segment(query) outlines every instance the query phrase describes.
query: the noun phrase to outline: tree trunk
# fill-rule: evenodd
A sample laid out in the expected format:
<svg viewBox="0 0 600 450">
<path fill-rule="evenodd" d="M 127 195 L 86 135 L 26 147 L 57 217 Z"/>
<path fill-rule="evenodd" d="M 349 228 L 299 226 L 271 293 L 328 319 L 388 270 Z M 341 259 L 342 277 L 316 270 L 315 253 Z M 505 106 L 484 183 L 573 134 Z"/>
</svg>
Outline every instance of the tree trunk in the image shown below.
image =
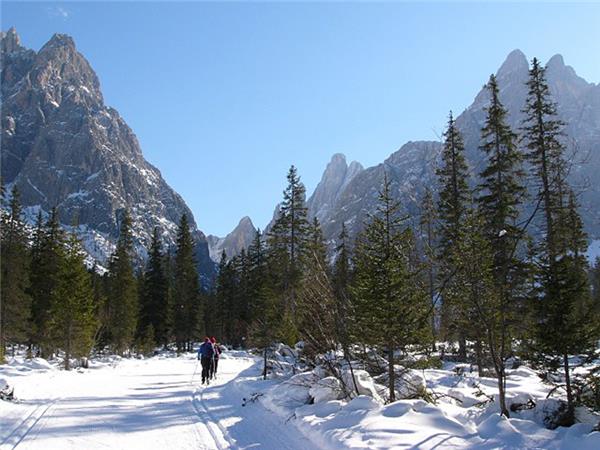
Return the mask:
<svg viewBox="0 0 600 450">
<path fill-rule="evenodd" d="M 458 353 L 459 357 L 463 362 L 467 360 L 466 338 L 466 337 L 462 329 L 459 333 L 458 341 L 459 345 L 459 351 Z"/>
<path fill-rule="evenodd" d="M 567 413 L 566 420 L 569 425 L 573 424 L 574 420 L 574 405 L 572 389 L 570 377 L 570 371 L 569 366 L 568 355 L 565 353 L 563 356 L 563 363 L 565 374 L 565 380 L 567 395 Z"/>
<path fill-rule="evenodd" d="M 478 373 L 479 377 L 483 377 L 484 375 L 484 370 L 483 353 L 482 349 L 481 340 L 477 337 L 475 344 L 476 359 L 476 363 L 478 367 Z"/>
<path fill-rule="evenodd" d="M 360 395 L 360 394 L 357 383 L 355 378 L 353 369 L 350 358 L 349 352 L 347 346 L 344 346 L 343 353 L 344 351 L 344 357 L 348 363 L 355 391 L 357 396 Z"/>
<path fill-rule="evenodd" d="M 505 377 L 504 369 L 499 369 L 501 370 L 497 370 L 497 377 L 499 393 L 499 402 L 501 410 L 501 415 L 502 415 L 508 418 L 510 417 L 508 409 L 506 405 Z"/>
<path fill-rule="evenodd" d="M 72 341 L 71 336 L 71 327 L 69 324 L 67 332 L 67 336 L 65 350 L 65 370 L 69 370 L 70 368 L 70 361 Z"/>
<path fill-rule="evenodd" d="M 395 394 L 395 382 L 394 359 L 394 350 L 393 346 L 389 345 L 388 348 L 388 366 L 389 388 L 389 403 L 396 401 Z"/>
<path fill-rule="evenodd" d="M 267 378 L 267 347 L 265 346 L 263 353 L 263 380 L 266 380 Z"/>
</svg>

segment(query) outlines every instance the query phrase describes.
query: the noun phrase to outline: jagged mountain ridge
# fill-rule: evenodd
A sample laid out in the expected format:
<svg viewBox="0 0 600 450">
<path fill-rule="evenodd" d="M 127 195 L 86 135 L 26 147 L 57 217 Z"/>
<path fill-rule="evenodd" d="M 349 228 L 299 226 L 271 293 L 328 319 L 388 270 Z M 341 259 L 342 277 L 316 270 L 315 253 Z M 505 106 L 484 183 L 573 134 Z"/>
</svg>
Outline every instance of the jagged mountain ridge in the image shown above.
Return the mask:
<svg viewBox="0 0 600 450">
<path fill-rule="evenodd" d="M 336 183 L 337 177 L 329 167 L 342 157 L 336 154 L 330 162 L 312 196 L 308 199 L 309 215 L 319 217 L 325 238 L 331 245 L 340 233 L 342 223 L 346 224 L 350 236 L 355 236 L 361 230 L 367 216 L 375 211 L 377 196 L 385 172 L 390 180 L 392 192 L 413 221 L 418 220 L 419 203 L 426 187 L 436 188 L 435 168 L 439 165 L 441 142 L 431 141 L 411 141 L 389 156 L 383 163 L 360 171 L 337 192 L 333 201 L 320 193 L 329 185 Z M 580 193 L 581 209 L 587 231 L 592 239 L 600 236 L 600 85 L 589 83 L 577 75 L 573 68 L 564 64 L 562 56 L 556 55 L 547 62 L 547 77 L 560 118 L 565 122 L 566 143 L 570 152 L 576 151 L 570 181 Z M 496 74 L 500 88 L 500 98 L 509 111 L 508 122 L 517 131 L 523 117 L 522 111 L 527 93 L 528 63 L 526 56 L 518 49 L 510 53 Z M 471 171 L 475 176 L 479 173 L 484 157 L 479 149 L 480 131 L 485 119 L 484 109 L 488 102 L 487 92 L 481 88 L 474 101 L 456 120 L 457 125 L 464 137 L 467 156 Z"/>
<path fill-rule="evenodd" d="M 218 263 L 221 259 L 223 250 L 229 260 L 230 259 L 240 254 L 242 250 L 246 250 L 250 245 L 255 237 L 257 231 L 249 217 L 245 216 L 240 221 L 234 230 L 225 237 L 221 238 L 213 235 L 208 235 L 207 239 L 209 247 L 209 253 L 212 260 Z"/>
<path fill-rule="evenodd" d="M 105 105 L 98 78 L 87 60 L 77 50 L 71 37 L 57 33 L 37 52 L 23 47 L 15 29 L 1 34 L 1 60 L 2 132 L 1 155 L 3 182 L 8 185 L 16 184 L 20 190 L 22 202 L 32 217 L 40 209 L 46 213 L 54 206 L 58 206 L 61 223 L 67 225 L 75 223 L 87 251 L 103 264 L 111 252 L 118 233 L 120 219 L 125 209 L 131 213 L 136 246 L 139 258 L 144 260 L 154 226 L 159 226 L 166 246 L 171 247 L 175 242 L 177 226 L 182 214 L 187 214 L 196 242 L 197 258 L 201 273 L 208 281 L 212 276 L 215 267 L 209 257 L 206 237 L 197 228 L 193 215 L 181 197 L 163 179 L 159 170 L 145 160 L 136 136 L 116 110 Z"/>
</svg>

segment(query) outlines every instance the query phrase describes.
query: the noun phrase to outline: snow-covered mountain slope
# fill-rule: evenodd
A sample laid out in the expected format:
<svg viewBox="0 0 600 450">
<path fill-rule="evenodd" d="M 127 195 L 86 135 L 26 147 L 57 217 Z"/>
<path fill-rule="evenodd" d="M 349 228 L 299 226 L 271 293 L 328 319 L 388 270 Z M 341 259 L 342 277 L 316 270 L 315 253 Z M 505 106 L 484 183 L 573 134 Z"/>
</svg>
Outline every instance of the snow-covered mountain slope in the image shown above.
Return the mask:
<svg viewBox="0 0 600 450">
<path fill-rule="evenodd" d="M 318 217 L 322 225 L 325 238 L 330 242 L 336 239 L 341 229 L 341 224 L 345 223 L 352 237 L 362 228 L 366 216 L 374 211 L 377 193 L 381 186 L 384 170 L 392 184 L 392 192 L 406 211 L 414 216 L 418 213 L 418 206 L 424 187 L 436 188 L 435 169 L 439 161 L 441 142 L 415 141 L 406 143 L 379 165 L 358 171 L 347 183 L 340 184 L 340 171 L 331 169 L 339 165 L 344 156 L 336 155 L 326 168 L 321 181 L 308 201 L 309 215 Z M 570 181 L 580 194 L 581 212 L 588 232 L 592 238 L 600 238 L 600 85 L 587 82 L 576 74 L 572 67 L 565 65 L 562 56 L 556 55 L 547 62 L 547 76 L 554 100 L 557 104 L 560 118 L 566 123 L 565 140 L 573 167 L 570 174 Z M 497 72 L 501 100 L 509 111 L 508 121 L 515 131 L 519 131 L 527 89 L 525 83 L 528 77 L 528 62 L 526 57 L 519 49 L 510 53 Z M 485 108 L 488 102 L 487 92 L 481 89 L 470 106 L 458 116 L 456 122 L 464 137 L 467 157 L 473 174 L 479 174 L 484 155 L 479 149 L 480 131 L 485 119 Z"/>
<path fill-rule="evenodd" d="M 210 277 L 214 266 L 209 257 L 206 239 L 196 226 L 191 212 L 181 197 L 167 185 L 159 170 L 145 160 L 136 136 L 116 110 L 105 105 L 97 76 L 84 56 L 77 51 L 73 38 L 57 33 L 37 52 L 23 47 L 15 30 L 11 29 L 1 35 L 2 85 L 2 140 L 1 147 L 2 179 L 5 184 L 18 186 L 24 206 L 48 212 L 52 207 L 58 207 L 61 221 L 64 225 L 80 224 L 80 234 L 89 253 L 105 263 L 110 248 L 104 241 L 113 242 L 118 234 L 120 218 L 126 209 L 131 213 L 138 255 L 143 259 L 154 227 L 159 227 L 166 245 L 174 245 L 177 227 L 182 214 L 187 214 L 196 239 L 198 263 L 205 276 Z"/>
</svg>

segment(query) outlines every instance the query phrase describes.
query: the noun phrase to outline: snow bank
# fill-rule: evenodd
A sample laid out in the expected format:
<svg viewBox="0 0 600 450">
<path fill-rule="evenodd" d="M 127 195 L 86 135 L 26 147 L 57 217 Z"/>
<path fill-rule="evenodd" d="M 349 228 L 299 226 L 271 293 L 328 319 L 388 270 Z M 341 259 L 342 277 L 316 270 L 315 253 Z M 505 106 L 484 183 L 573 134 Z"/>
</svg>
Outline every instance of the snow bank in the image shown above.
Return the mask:
<svg viewBox="0 0 600 450">
<path fill-rule="evenodd" d="M 570 428 L 547 429 L 563 402 L 553 398 L 545 399 L 552 387 L 544 383 L 534 370 L 524 365 L 508 371 L 507 404 L 516 406 L 509 419 L 499 415 L 496 379 L 481 377 L 467 365 L 449 363 L 442 369 L 411 370 L 400 366 L 395 367 L 397 402 L 385 405 L 387 374 L 372 378 L 366 370 L 355 369 L 354 373 L 359 395 L 349 400 L 344 394 L 343 385 L 354 391 L 354 386 L 348 368 L 342 370 L 342 380 L 333 377 L 322 367 L 296 375 L 267 389 L 260 401 L 263 405 L 294 425 L 318 448 L 332 449 L 351 448 L 385 449 L 394 448 L 456 448 L 515 449 L 583 450 L 600 448 L 600 432 L 593 430 L 600 417 L 583 408 L 577 410 L 577 419 L 584 422 Z M 431 404 L 419 397 L 424 395 L 436 402 Z"/>
</svg>

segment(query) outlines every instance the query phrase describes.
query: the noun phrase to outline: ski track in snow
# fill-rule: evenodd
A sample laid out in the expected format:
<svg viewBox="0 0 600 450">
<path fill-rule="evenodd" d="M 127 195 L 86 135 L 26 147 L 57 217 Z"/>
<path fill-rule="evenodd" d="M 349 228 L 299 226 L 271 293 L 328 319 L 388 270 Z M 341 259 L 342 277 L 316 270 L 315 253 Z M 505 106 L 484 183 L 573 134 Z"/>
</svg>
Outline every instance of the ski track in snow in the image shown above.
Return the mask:
<svg viewBox="0 0 600 450">
<path fill-rule="evenodd" d="M 23 403 L 10 404 L 7 410 L 0 410 L 0 450 L 132 449 L 200 449 L 213 450 L 259 448 L 279 450 L 314 448 L 293 424 L 287 423 L 258 403 L 242 407 L 242 398 L 246 395 L 238 386 L 239 382 L 257 377 L 259 370 L 256 360 L 242 354 L 232 357 L 228 355 L 221 360 L 217 380 L 208 387 L 200 386 L 200 372 L 192 379 L 196 360 L 190 357 L 170 358 L 154 358 L 146 360 L 122 360 L 120 364 L 82 371 L 40 373 L 13 377 L 17 396 Z M 51 392 L 59 395 L 43 397 Z"/>
</svg>

